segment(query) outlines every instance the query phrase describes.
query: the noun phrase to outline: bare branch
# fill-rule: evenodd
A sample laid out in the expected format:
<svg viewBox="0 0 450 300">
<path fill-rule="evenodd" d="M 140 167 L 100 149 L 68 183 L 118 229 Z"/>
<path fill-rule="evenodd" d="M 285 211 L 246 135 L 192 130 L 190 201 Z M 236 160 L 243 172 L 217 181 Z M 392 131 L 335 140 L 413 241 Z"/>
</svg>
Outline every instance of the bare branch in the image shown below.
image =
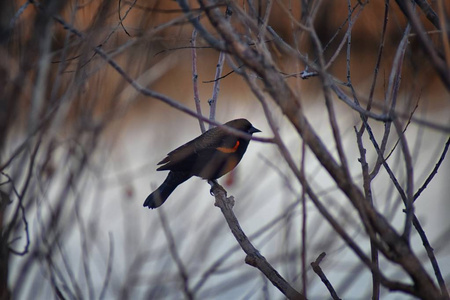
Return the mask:
<svg viewBox="0 0 450 300">
<path fill-rule="evenodd" d="M 171 255 L 177 266 L 180 278 L 181 278 L 183 287 L 183 291 L 187 299 L 194 299 L 194 295 L 191 290 L 189 286 L 189 276 L 187 271 L 182 261 L 177 248 L 174 237 L 168 224 L 164 213 L 162 210 L 158 210 L 158 215 L 164 231 L 165 237 L 166 237 Z"/>
<path fill-rule="evenodd" d="M 437 173 L 441 165 L 444 160 L 449 148 L 450 144 L 450 137 L 449 137 L 439 158 L 438 161 L 434 167 L 432 171 L 427 178 L 420 188 L 417 191 L 414 195 L 414 201 L 415 201 L 419 198 L 421 194 L 427 187 Z"/>
<path fill-rule="evenodd" d="M 242 248 L 247 255 L 245 259 L 246 263 L 258 269 L 289 299 L 305 299 L 305 297 L 290 286 L 286 281 L 267 261 L 251 243 L 248 239 L 246 235 L 242 230 L 237 219 L 232 210 L 234 203 L 234 197 L 227 197 L 226 192 L 217 182 L 210 181 L 210 185 L 212 186 L 211 190 L 214 195 L 216 200 L 215 205 L 220 208 L 229 226 L 231 231 Z"/>
<path fill-rule="evenodd" d="M 323 272 L 320 266 L 320 262 L 322 261 L 326 254 L 325 252 L 322 252 L 317 258 L 314 262 L 311 262 L 311 265 L 314 271 L 320 278 L 327 288 L 329 290 L 330 294 L 334 300 L 340 300 L 340 299 L 336 292 L 324 273 Z"/>
<path fill-rule="evenodd" d="M 195 27 L 194 28 L 192 33 L 191 42 L 190 40 L 191 45 L 192 69 L 192 73 L 193 87 L 194 99 L 196 110 L 199 115 L 202 115 L 200 99 L 198 88 L 198 79 L 197 64 L 197 60 L 196 43 L 197 31 Z M 199 125 L 202 133 L 204 133 L 206 129 L 203 121 L 199 119 Z"/>
<path fill-rule="evenodd" d="M 450 90 L 450 70 L 448 66 L 443 59 L 442 59 L 430 40 L 419 18 L 414 10 L 413 6 L 411 2 L 406 0 L 396 0 L 403 13 L 407 18 L 420 41 L 420 45 L 423 49 L 427 55 L 427 57 L 439 75 L 447 90 Z"/>
</svg>

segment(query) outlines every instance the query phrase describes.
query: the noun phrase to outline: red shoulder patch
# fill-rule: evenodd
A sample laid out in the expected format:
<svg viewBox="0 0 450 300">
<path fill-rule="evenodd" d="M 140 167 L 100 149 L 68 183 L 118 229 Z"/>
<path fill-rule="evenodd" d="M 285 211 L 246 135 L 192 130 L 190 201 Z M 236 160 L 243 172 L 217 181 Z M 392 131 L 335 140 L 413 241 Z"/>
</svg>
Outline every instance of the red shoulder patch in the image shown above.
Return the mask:
<svg viewBox="0 0 450 300">
<path fill-rule="evenodd" d="M 240 144 L 239 140 L 238 142 L 237 140 L 235 144 L 232 148 L 221 147 L 217 147 L 216 149 L 221 152 L 226 153 L 235 153 L 237 150 Z"/>
</svg>

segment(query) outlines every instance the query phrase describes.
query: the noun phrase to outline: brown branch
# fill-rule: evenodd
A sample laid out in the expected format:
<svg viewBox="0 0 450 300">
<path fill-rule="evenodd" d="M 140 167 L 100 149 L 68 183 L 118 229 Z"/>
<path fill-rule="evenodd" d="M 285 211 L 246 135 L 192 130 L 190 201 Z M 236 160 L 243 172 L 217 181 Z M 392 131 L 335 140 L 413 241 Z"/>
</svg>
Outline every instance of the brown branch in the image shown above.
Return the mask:
<svg viewBox="0 0 450 300">
<path fill-rule="evenodd" d="M 198 19 L 194 18 L 192 14 L 192 9 L 189 5 L 187 1 L 181 0 L 177 2 L 187 17 L 188 19 L 202 36 L 205 40 L 208 43 L 215 48 L 220 51 L 224 51 L 226 48 L 224 41 L 219 40 L 214 36 L 200 23 Z M 200 11 L 207 11 L 212 8 L 213 8 L 215 4 L 212 6 L 204 6 L 200 1 Z"/>
<path fill-rule="evenodd" d="M 101 291 L 99 295 L 98 299 L 104 299 L 105 297 L 106 290 L 110 282 L 111 278 L 112 271 L 114 258 L 114 241 L 112 232 L 109 232 L 108 236 L 109 238 L 109 252 L 107 262 L 107 267 L 104 280 L 103 282 Z"/>
<path fill-rule="evenodd" d="M 301 253 L 302 275 L 302 284 L 305 295 L 307 295 L 307 271 L 306 267 L 307 253 L 307 201 L 306 192 L 303 187 L 301 192 L 302 214 L 301 237 Z M 305 173 L 306 173 L 305 169 L 306 151 L 306 145 L 304 141 L 302 141 L 301 146 L 301 152 L 300 171 L 302 177 L 306 178 Z"/>
<path fill-rule="evenodd" d="M 443 47 L 443 52 L 444 52 L 443 56 L 446 62 L 447 69 L 450 73 L 450 45 L 449 40 L 450 26 L 447 25 L 447 19 L 446 8 L 444 4 L 443 0 L 438 0 L 437 2 L 438 6 L 438 10 L 440 21 L 439 19 L 441 30 L 441 36 Z"/>
<path fill-rule="evenodd" d="M 408 25 L 404 32 L 402 39 L 397 49 L 396 56 L 395 54 L 393 65 L 389 79 L 389 83 L 387 91 L 385 97 L 385 105 L 384 110 L 388 110 L 387 104 L 390 103 L 388 115 L 392 116 L 394 114 L 397 101 L 398 92 L 400 87 L 400 83 L 401 73 L 403 65 L 404 59 L 404 54 L 406 50 L 407 43 L 410 30 L 410 26 Z M 386 165 L 384 156 L 386 149 L 392 123 L 392 119 L 384 124 L 385 129 L 377 155 L 378 155 L 377 161 L 371 173 L 372 180 L 378 173 L 382 165 Z M 372 138 L 370 139 L 373 141 L 376 139 Z M 406 198 L 402 198 L 406 201 Z M 374 144 L 375 148 L 377 146 Z"/>
<path fill-rule="evenodd" d="M 218 269 L 225 261 L 225 260 L 230 258 L 233 253 L 237 252 L 241 248 L 238 243 L 230 248 L 226 252 L 218 258 L 211 265 L 202 275 L 200 280 L 195 285 L 192 290 L 195 292 L 199 290 L 205 283 Z M 258 230 L 249 236 L 249 239 L 252 240 L 257 238 L 261 236 L 277 224 L 286 219 L 291 217 L 295 211 L 295 207 L 297 207 L 299 203 L 298 200 L 287 207 L 284 211 Z"/>
<path fill-rule="evenodd" d="M 412 287 L 398 282 L 393 282 L 385 278 L 377 266 L 373 265 L 369 258 L 365 254 L 364 252 L 352 238 L 348 235 L 344 229 L 328 211 L 324 205 L 320 202 L 318 197 L 314 192 L 308 182 L 304 173 L 300 172 L 282 139 L 278 132 L 278 129 L 272 116 L 272 112 L 269 108 L 260 88 L 256 84 L 254 76 L 250 76 L 245 73 L 242 74 L 249 84 L 253 92 L 261 103 L 265 113 L 266 117 L 275 137 L 274 138 L 276 144 L 281 154 L 296 177 L 301 184 L 305 192 L 321 214 L 340 237 L 346 242 L 349 247 L 374 274 L 373 276 L 379 279 L 382 284 L 392 290 L 400 290 L 414 295 L 414 291 Z M 370 239 L 379 248 L 383 247 L 373 234 Z"/>
<path fill-rule="evenodd" d="M 344 172 L 329 152 L 308 121 L 301 108 L 297 97 L 278 72 L 267 52 L 263 52 L 258 49 L 251 49 L 243 42 L 230 23 L 224 20 L 220 10 L 212 9 L 206 11 L 206 15 L 224 40 L 229 52 L 242 61 L 260 77 L 267 91 L 305 141 L 308 146 L 355 208 L 356 208 L 363 221 L 366 217 L 370 223 L 363 222 L 369 235 L 371 228 L 378 234 L 380 239 L 386 245 L 380 249 L 386 257 L 396 263 L 400 264 L 414 282 L 414 294 L 420 297 L 427 297 L 431 299 L 439 299 L 441 294 L 417 257 L 413 252 L 408 242 L 404 240 L 379 212 L 375 208 L 365 201 L 364 197 L 360 190 Z M 318 70 L 321 79 L 325 81 L 323 85 L 327 86 L 331 84 L 331 78 L 322 70 Z M 200 2 L 204 5 L 210 2 L 205 0 Z"/>
<path fill-rule="evenodd" d="M 195 27 L 194 27 L 191 38 L 190 43 L 191 45 L 192 69 L 193 91 L 196 110 L 199 115 L 203 115 L 201 109 L 200 98 L 198 88 L 198 79 L 197 64 L 197 60 L 196 43 L 197 31 Z M 204 123 L 200 118 L 199 120 L 199 124 L 202 134 L 206 131 Z"/>
<path fill-rule="evenodd" d="M 373 98 L 378 77 L 382 56 L 384 49 L 385 39 L 386 35 L 386 31 L 389 18 L 389 0 L 385 0 L 385 6 L 383 24 L 381 36 L 380 41 L 380 45 L 378 51 L 377 58 L 374 69 L 374 73 L 370 90 L 369 95 L 368 102 L 366 106 L 366 110 L 369 111 L 371 110 Z M 363 123 L 360 130 L 360 131 L 364 129 Z M 360 116 L 364 118 L 366 117 L 364 116 Z"/>
<path fill-rule="evenodd" d="M 334 300 L 340 300 L 340 299 L 336 292 L 324 273 L 323 272 L 319 264 L 322 261 L 326 254 L 325 252 L 322 252 L 317 258 L 314 262 L 311 262 L 311 266 L 316 274 L 318 275 L 327 288 L 329 290 L 330 294 Z"/>
<path fill-rule="evenodd" d="M 363 183 L 364 195 L 367 201 L 373 205 L 372 191 L 371 184 L 371 179 L 369 173 L 368 165 L 366 157 L 366 150 L 364 147 L 362 139 L 363 130 L 358 130 L 354 126 L 358 147 L 360 154 L 359 163 L 360 161 L 362 171 L 363 179 Z M 379 299 L 380 293 L 380 279 L 377 272 L 372 272 L 372 300 Z M 371 258 L 373 266 L 379 271 L 379 257 L 378 253 L 377 244 L 373 239 L 370 240 L 371 254 Z M 364 129 L 363 125 L 360 129 Z M 360 117 L 365 120 L 363 116 Z"/>
<path fill-rule="evenodd" d="M 213 83 L 219 80 L 221 80 L 225 78 L 234 73 L 236 72 L 233 70 L 232 70 L 216 79 L 209 80 L 205 80 L 201 82 L 204 83 Z"/>
<path fill-rule="evenodd" d="M 412 3 L 408 0 L 396 0 L 396 2 L 399 6 L 406 17 L 410 23 L 417 36 L 420 43 L 419 44 L 427 55 L 426 56 L 429 60 L 431 64 L 436 71 L 447 90 L 450 90 L 450 71 L 447 64 L 433 44 L 426 32 L 423 25 L 418 16 L 414 10 Z"/>
<path fill-rule="evenodd" d="M 9 247 L 8 251 L 16 255 L 22 256 L 28 253 L 30 244 L 30 238 L 29 234 L 28 223 L 25 212 L 25 207 L 23 203 L 23 196 L 19 192 L 16 187 L 14 180 L 6 173 L 0 170 L 0 173 L 8 179 L 8 181 L 4 183 L 0 184 L 1 185 L 10 183 L 12 187 L 12 191 L 13 191 L 18 200 L 18 206 L 16 212 L 17 214 L 20 208 L 22 216 L 22 221 L 24 225 L 24 229 L 26 237 L 26 243 L 23 250 L 21 251 L 16 250 L 9 246 L 15 241 L 7 241 L 6 238 L 2 238 L 3 241 L 0 244 L 4 244 Z M 13 202 L 10 199 L 9 195 L 5 193 L 0 190 L 0 211 L 2 215 L 7 206 Z M 14 217 L 10 222 L 11 226 L 17 222 Z M 3 222 L 3 215 L 0 218 Z M 30 173 L 28 178 L 32 178 Z M 5 233 L 4 237 L 8 237 Z"/>
<path fill-rule="evenodd" d="M 5 241 L 9 238 L 15 227 L 18 219 L 19 211 L 22 215 L 22 219 L 24 223 L 26 236 L 26 243 L 23 252 L 15 251 L 10 247 L 11 252 L 19 255 L 23 255 L 27 254 L 30 244 L 30 238 L 29 234 L 28 223 L 26 219 L 25 210 L 25 206 L 24 202 L 25 196 L 28 191 L 30 184 L 32 180 L 33 173 L 36 166 L 36 160 L 42 141 L 39 137 L 33 150 L 31 153 L 30 158 L 28 169 L 20 194 L 19 194 L 15 188 L 14 189 L 16 194 L 18 198 L 18 204 L 14 212 L 11 217 L 9 222 L 9 226 L 5 225 L 2 229 L 2 239 L 5 239 Z M 14 186 L 14 182 L 11 177 L 7 176 L 6 173 L 1 173 L 11 180 Z"/>
<path fill-rule="evenodd" d="M 118 5 L 118 11 L 119 23 L 120 25 L 123 29 L 126 34 L 131 37 L 131 36 L 125 27 L 123 23 L 128 14 L 134 6 L 136 4 L 137 0 L 135 0 L 131 3 L 129 7 L 122 18 L 121 13 L 121 4 L 122 0 L 119 0 Z"/>
<path fill-rule="evenodd" d="M 439 18 L 436 13 L 428 2 L 429 1 L 423 0 L 414 0 L 415 2 L 420 8 L 430 22 L 434 25 L 436 29 L 441 29 L 441 26 Z"/>
<path fill-rule="evenodd" d="M 272 283 L 275 286 L 289 299 L 307 299 L 292 287 L 270 264 L 262 254 L 255 248 L 241 228 L 239 222 L 232 209 L 234 202 L 234 197 L 227 197 L 226 191 L 216 181 L 209 181 L 211 186 L 211 190 L 215 197 L 215 205 L 220 208 L 232 233 L 241 247 L 247 255 L 245 259 L 246 263 L 260 270 Z"/>
<path fill-rule="evenodd" d="M 299 53 L 286 42 L 268 25 L 268 32 L 274 37 L 273 41 L 282 49 L 295 58 L 298 58 L 306 64 L 306 70 L 302 72 L 298 76 L 303 79 L 307 79 L 313 76 L 320 76 L 315 70 L 317 67 L 304 56 L 300 53 Z M 385 122 L 391 120 L 392 116 L 388 116 L 383 114 L 376 114 L 367 109 L 367 110 L 354 103 L 354 102 L 335 82 L 329 83 L 336 96 L 355 111 L 375 120 Z M 450 127 L 446 125 L 442 125 L 419 118 L 413 116 L 412 121 L 417 124 L 448 133 L 450 133 Z M 405 114 L 397 110 L 394 115 L 403 119 L 408 119 L 410 114 Z M 373 106 L 380 106 L 373 102 Z M 328 73 L 327 76 L 332 77 Z"/>
<path fill-rule="evenodd" d="M 128 82 L 131 86 L 143 95 L 157 99 L 178 110 L 205 122 L 222 128 L 227 132 L 236 136 L 267 143 L 273 143 L 273 138 L 266 138 L 254 137 L 241 131 L 228 127 L 224 126 L 220 123 L 197 113 L 179 102 L 165 95 L 144 87 L 134 79 L 109 55 L 99 46 L 93 46 L 93 50 L 121 75 L 124 80 Z M 66 22 L 60 17 L 54 14 L 53 18 L 65 28 L 80 38 L 86 41 L 86 36 L 82 33 Z"/>
<path fill-rule="evenodd" d="M 450 144 L 450 138 L 449 136 L 445 145 L 442 153 L 438 161 L 429 175 L 423 184 L 414 195 L 414 201 L 416 201 L 421 194 L 427 187 L 437 173 L 441 165 L 444 160 L 449 148 Z"/>
<path fill-rule="evenodd" d="M 220 82 L 219 78 L 221 77 L 222 72 L 225 59 L 225 54 L 222 50 L 219 54 L 219 56 L 218 61 L 216 67 L 215 79 L 214 81 L 212 97 L 208 100 L 208 104 L 210 105 L 210 112 L 209 119 L 211 120 L 215 120 L 216 111 L 217 107 L 217 101 L 219 93 L 220 87 Z M 231 12 L 227 6 L 227 8 L 225 14 L 225 19 L 229 19 L 231 15 Z M 210 129 L 214 127 L 210 122 L 209 126 L 209 130 Z"/>
<path fill-rule="evenodd" d="M 446 284 L 441 272 L 435 255 L 434 254 L 434 250 L 429 242 L 427 237 L 420 223 L 418 218 L 414 215 L 412 220 L 413 224 L 421 239 L 424 247 L 430 260 L 432 266 L 441 291 L 441 293 L 444 299 L 450 299 L 450 296 L 447 289 Z"/>
<path fill-rule="evenodd" d="M 220 80 L 217 79 L 221 77 L 223 66 L 225 58 L 225 54 L 224 52 L 220 52 L 216 69 L 214 84 L 213 89 L 212 97 L 208 100 L 208 104 L 210 105 L 210 114 L 209 119 L 211 120 L 215 120 L 215 116 L 217 107 L 217 101 L 220 88 Z M 209 127 L 210 130 L 213 126 L 210 122 Z"/>
<path fill-rule="evenodd" d="M 163 229 L 169 248 L 170 253 L 178 269 L 178 272 L 182 282 L 183 290 L 184 294 L 187 299 L 194 299 L 194 295 L 189 287 L 189 277 L 185 267 L 178 252 L 174 238 L 170 228 L 168 224 L 163 210 L 158 210 L 158 215 L 160 219 Z"/>
</svg>

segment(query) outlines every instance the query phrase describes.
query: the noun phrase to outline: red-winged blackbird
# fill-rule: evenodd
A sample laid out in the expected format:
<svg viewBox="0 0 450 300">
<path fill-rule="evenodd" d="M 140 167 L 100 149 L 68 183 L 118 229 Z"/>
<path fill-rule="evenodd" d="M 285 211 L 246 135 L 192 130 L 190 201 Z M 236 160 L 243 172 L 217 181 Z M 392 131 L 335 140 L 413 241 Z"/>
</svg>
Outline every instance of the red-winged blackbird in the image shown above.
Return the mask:
<svg viewBox="0 0 450 300">
<path fill-rule="evenodd" d="M 143 205 L 152 209 L 161 206 L 175 189 L 179 185 L 191 177 L 196 176 L 209 180 L 217 179 L 235 168 L 243 156 L 249 144 L 249 140 L 229 133 L 218 126 L 207 131 L 198 137 L 174 150 L 169 153 L 158 165 L 162 165 L 156 170 L 170 170 L 169 174 L 161 186 L 147 197 Z M 251 134 L 261 131 L 254 127 L 247 119 L 235 119 L 223 125 Z"/>
</svg>

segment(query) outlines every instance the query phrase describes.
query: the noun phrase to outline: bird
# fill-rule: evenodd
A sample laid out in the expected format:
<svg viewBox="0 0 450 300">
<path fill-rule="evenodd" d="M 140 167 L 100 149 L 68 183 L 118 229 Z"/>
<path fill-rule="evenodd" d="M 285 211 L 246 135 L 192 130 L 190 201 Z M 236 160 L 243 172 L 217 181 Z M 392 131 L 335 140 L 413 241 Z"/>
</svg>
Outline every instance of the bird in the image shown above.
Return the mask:
<svg viewBox="0 0 450 300">
<path fill-rule="evenodd" d="M 144 202 L 143 206 L 150 209 L 154 209 L 161 206 L 178 186 L 193 176 L 208 180 L 214 180 L 219 178 L 235 168 L 242 158 L 247 148 L 250 141 L 248 138 L 239 137 L 227 131 L 220 127 L 215 127 L 206 131 L 196 138 L 168 153 L 166 157 L 158 163 L 157 171 L 163 171 L 168 170 L 169 172 L 164 182 L 153 192 L 148 196 Z M 261 131 L 253 126 L 248 120 L 242 118 L 229 121 L 223 125 L 235 129 L 250 135 Z"/>
</svg>

